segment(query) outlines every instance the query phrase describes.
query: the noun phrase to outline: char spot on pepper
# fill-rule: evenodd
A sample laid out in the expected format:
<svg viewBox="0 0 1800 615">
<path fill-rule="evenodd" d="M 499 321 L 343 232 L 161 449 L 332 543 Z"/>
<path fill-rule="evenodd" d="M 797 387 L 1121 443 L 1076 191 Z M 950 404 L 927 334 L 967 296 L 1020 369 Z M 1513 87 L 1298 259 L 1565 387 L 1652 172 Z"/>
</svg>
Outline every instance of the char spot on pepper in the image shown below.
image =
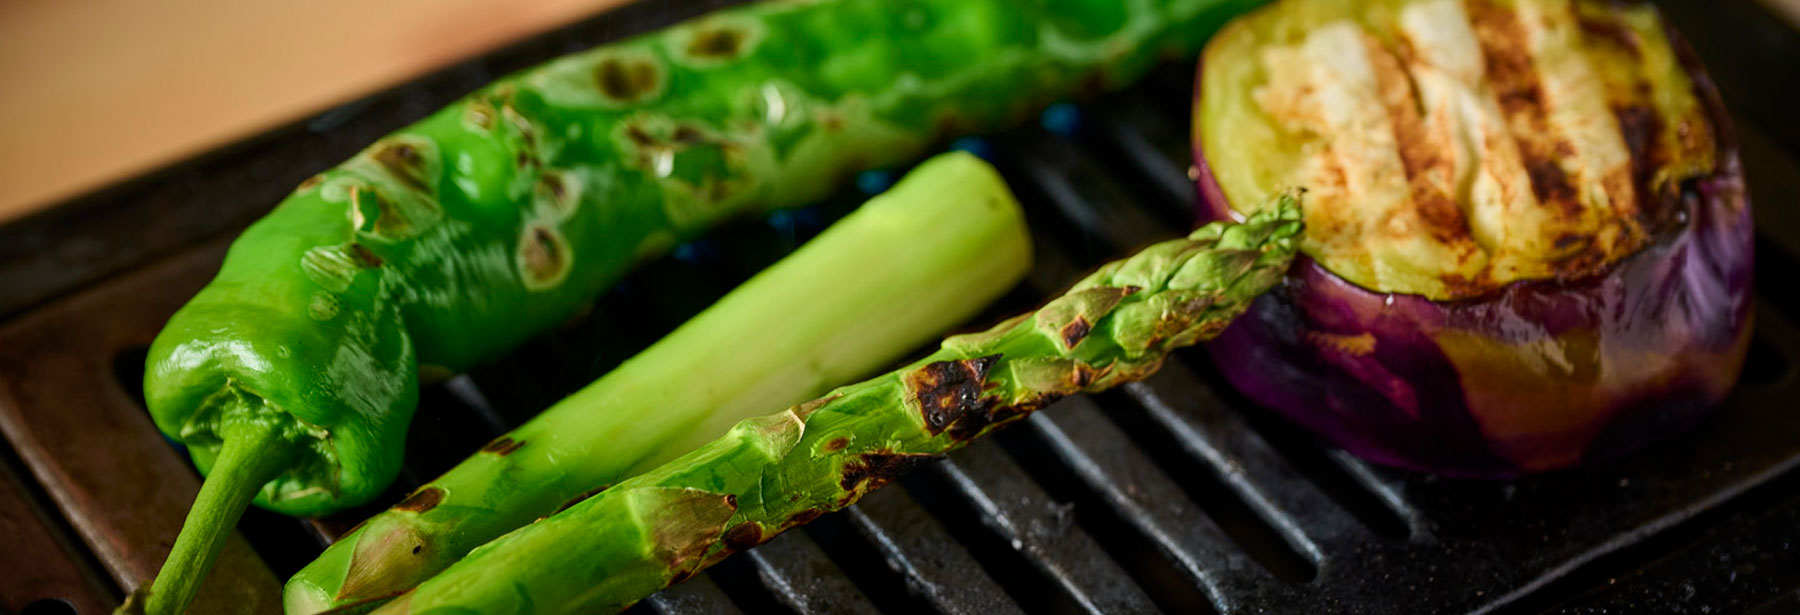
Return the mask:
<svg viewBox="0 0 1800 615">
<path fill-rule="evenodd" d="M 525 441 L 519 440 L 515 440 L 509 436 L 502 436 L 487 444 L 482 448 L 482 452 L 492 453 L 501 456 L 507 456 L 514 452 L 524 445 Z"/>
<path fill-rule="evenodd" d="M 753 521 L 746 521 L 733 527 L 724 534 L 723 542 L 726 549 L 732 551 L 741 551 L 749 549 L 763 543 L 765 538 L 761 525 Z"/>
<path fill-rule="evenodd" d="M 686 50 L 689 56 L 709 58 L 730 58 L 737 55 L 743 48 L 746 34 L 737 28 L 725 27 L 714 27 L 701 30 L 695 33 Z"/>
<path fill-rule="evenodd" d="M 606 97 L 616 102 L 626 103 L 637 102 L 647 97 L 659 87 L 661 79 L 660 68 L 648 58 L 630 58 L 610 57 L 601 61 L 596 70 L 596 79 L 600 92 Z"/>
<path fill-rule="evenodd" d="M 404 142 L 395 142 L 382 145 L 372 156 L 391 175 L 414 190 L 429 191 L 429 179 L 425 177 L 424 160 L 416 147 Z"/>
<path fill-rule="evenodd" d="M 685 124 L 676 126 L 671 136 L 672 141 L 678 144 L 687 145 L 698 143 L 704 140 L 704 136 L 699 130 L 692 126 Z"/>
<path fill-rule="evenodd" d="M 625 128 L 625 133 L 628 139 L 638 146 L 643 147 L 649 146 L 655 144 L 655 139 L 639 125 L 628 123 Z"/>
<path fill-rule="evenodd" d="M 528 227 L 519 247 L 520 263 L 527 285 L 533 288 L 546 288 L 559 282 L 566 276 L 569 266 L 564 240 L 554 229 L 541 224 L 534 224 Z"/>
<path fill-rule="evenodd" d="M 436 507 L 442 500 L 445 494 L 443 489 L 433 486 L 428 486 L 413 493 L 398 504 L 394 506 L 394 510 L 418 513 L 423 513 Z"/>
<path fill-rule="evenodd" d="M 468 124 L 484 132 L 493 129 L 495 111 L 491 105 L 484 101 L 473 101 L 465 108 L 464 121 Z"/>
<path fill-rule="evenodd" d="M 552 514 L 552 516 L 559 514 L 580 503 L 608 489 L 611 485 L 602 485 L 579 494 L 560 505 Z"/>
<path fill-rule="evenodd" d="M 998 361 L 1000 354 L 969 359 L 932 362 L 906 375 L 905 384 L 917 403 L 927 431 L 935 436 L 966 416 L 984 413 L 990 400 L 982 396 L 984 382 L 989 370 Z"/>
<path fill-rule="evenodd" d="M 1060 330 L 1060 334 L 1065 347 L 1072 350 L 1091 332 L 1091 325 L 1082 315 L 1078 315 Z"/>
<path fill-rule="evenodd" d="M 737 509 L 737 498 L 736 494 L 725 494 L 724 499 L 725 504 L 730 508 L 734 510 Z"/>
<path fill-rule="evenodd" d="M 840 486 L 844 491 L 854 494 L 860 489 L 864 492 L 884 486 L 900 476 L 936 458 L 934 455 L 924 454 L 881 452 L 871 452 L 859 455 L 857 460 L 845 465 L 842 471 Z"/>
<path fill-rule="evenodd" d="M 835 453 L 843 450 L 848 446 L 849 442 L 848 438 L 840 436 L 827 441 L 822 447 L 822 450 L 827 453 Z"/>
<path fill-rule="evenodd" d="M 380 257 L 367 247 L 360 243 L 350 242 L 347 247 L 349 254 L 357 265 L 364 268 L 374 268 L 382 266 L 384 262 Z"/>
</svg>

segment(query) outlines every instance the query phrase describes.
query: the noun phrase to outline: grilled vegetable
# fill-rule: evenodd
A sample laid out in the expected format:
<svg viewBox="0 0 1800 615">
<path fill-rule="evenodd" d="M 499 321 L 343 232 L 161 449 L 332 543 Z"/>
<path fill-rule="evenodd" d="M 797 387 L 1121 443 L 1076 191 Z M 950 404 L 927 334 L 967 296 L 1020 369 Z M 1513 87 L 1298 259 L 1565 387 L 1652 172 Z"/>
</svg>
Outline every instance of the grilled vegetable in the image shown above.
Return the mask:
<svg viewBox="0 0 1800 615">
<path fill-rule="evenodd" d="M 488 359 L 580 310 L 630 265 L 733 214 L 815 200 L 857 168 L 899 163 L 946 134 L 999 127 L 1044 102 L 1126 82 L 1145 70 L 1158 51 L 1192 52 L 1220 20 L 1257 0 L 1144 1 L 1060 0 L 1029 4 L 1000 0 L 841 1 L 759 4 L 721 12 L 662 31 L 563 58 L 501 80 L 371 146 L 354 158 L 309 180 L 236 241 L 216 279 L 171 319 L 151 349 L 144 388 L 158 428 L 185 443 L 208 478 L 147 602 L 153 613 L 179 612 L 248 500 L 288 515 L 320 515 L 365 502 L 386 488 L 398 471 L 404 434 L 417 399 L 418 373 L 449 374 Z"/>
<path fill-rule="evenodd" d="M 1254 210 L 1245 199 L 1274 184 L 1311 187 L 1302 260 L 1286 282 L 1210 346 L 1222 371 L 1241 391 L 1349 450 L 1377 462 L 1455 475 L 1504 476 L 1608 458 L 1691 425 L 1728 392 L 1740 372 L 1751 326 L 1752 228 L 1739 162 L 1713 85 L 1649 4 L 1555 0 L 1388 0 L 1368 3 L 1328 0 L 1285 0 L 1230 25 L 1205 51 L 1197 103 L 1195 144 L 1204 219 L 1224 219 Z"/>
<path fill-rule="evenodd" d="M 1036 311 L 1010 319 L 985 332 L 948 338 L 937 352 L 909 366 L 772 415 L 745 420 L 724 437 L 659 468 L 627 480 L 564 511 L 495 540 L 376 613 L 476 613 L 506 615 L 609 612 L 619 610 L 728 556 L 852 502 L 916 465 L 964 445 L 1069 394 L 1102 390 L 1152 374 L 1170 351 L 1214 336 L 1257 295 L 1279 280 L 1292 259 L 1300 226 L 1296 198 L 1286 195 L 1242 225 L 1213 223 L 1184 238 L 1154 245 L 1128 259 L 1109 263 Z"/>
<path fill-rule="evenodd" d="M 655 467 L 720 436 L 734 423 L 772 408 L 797 403 L 889 364 L 903 353 L 969 317 L 1016 282 L 1030 265 L 1030 242 L 1019 207 L 993 169 L 971 155 L 952 152 L 925 162 L 904 180 L 633 359 L 482 450 L 387 511 L 369 519 L 287 583 L 287 612 L 308 613 L 390 598 L 447 567 L 481 544 L 554 511 L 594 490 Z"/>
</svg>

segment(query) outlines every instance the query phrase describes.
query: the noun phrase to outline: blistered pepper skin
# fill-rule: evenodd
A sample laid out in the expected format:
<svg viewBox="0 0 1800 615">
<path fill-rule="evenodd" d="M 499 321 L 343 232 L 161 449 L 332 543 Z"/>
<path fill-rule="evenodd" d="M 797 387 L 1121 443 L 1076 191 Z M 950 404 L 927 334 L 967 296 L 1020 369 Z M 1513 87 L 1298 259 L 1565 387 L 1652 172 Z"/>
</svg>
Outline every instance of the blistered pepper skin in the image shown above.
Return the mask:
<svg viewBox="0 0 1800 615">
<path fill-rule="evenodd" d="M 1304 255 L 1283 283 L 1263 298 L 1208 347 L 1221 371 L 1243 394 L 1354 454 L 1387 465 L 1459 477 L 1502 478 L 1608 460 L 1694 427 L 1731 391 L 1742 368 L 1753 325 L 1753 227 L 1749 199 L 1728 116 L 1709 77 L 1680 39 L 1669 33 L 1718 137 L 1715 171 L 1690 182 L 1680 202 L 1681 222 L 1642 250 L 1592 276 L 1511 283 L 1490 294 L 1461 301 L 1434 301 L 1415 295 L 1376 292 L 1348 282 Z M 1202 220 L 1234 216 L 1202 153 L 1196 150 Z"/>
</svg>

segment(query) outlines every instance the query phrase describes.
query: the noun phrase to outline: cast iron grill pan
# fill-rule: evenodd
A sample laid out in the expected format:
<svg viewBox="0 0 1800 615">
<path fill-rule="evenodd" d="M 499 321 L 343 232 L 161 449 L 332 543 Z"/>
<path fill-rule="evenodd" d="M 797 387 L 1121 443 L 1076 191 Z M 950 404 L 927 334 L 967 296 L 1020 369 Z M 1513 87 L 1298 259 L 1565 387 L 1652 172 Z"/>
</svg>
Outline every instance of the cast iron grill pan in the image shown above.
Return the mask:
<svg viewBox="0 0 1800 615">
<path fill-rule="evenodd" d="M 1759 224 L 1757 329 L 1743 380 L 1717 414 L 1690 435 L 1610 465 L 1506 482 L 1453 481 L 1375 467 L 1328 448 L 1245 401 L 1222 383 L 1204 352 L 1180 352 L 1156 377 L 1106 394 L 1068 398 L 1017 426 L 916 472 L 848 509 L 778 538 L 633 608 L 638 613 L 1538 613 L 1800 613 L 1800 298 L 1790 281 L 1800 253 L 1800 133 L 1788 108 L 1800 76 L 1800 37 L 1747 1 L 1665 7 L 1712 67 L 1736 118 Z M 721 2 L 638 3 L 0 229 L 0 423 L 10 442 L 0 469 L 0 614 L 103 613 L 156 570 L 199 482 L 186 458 L 154 432 L 138 397 L 145 347 L 163 320 L 212 275 L 230 238 L 302 178 L 507 71 L 702 12 Z M 629 277 L 590 314 L 529 343 L 505 359 L 424 390 L 402 477 L 378 504 L 325 520 L 298 521 L 253 509 L 219 566 L 221 584 L 268 593 L 349 527 L 647 345 L 848 211 L 905 169 L 887 169 L 825 204 L 738 222 Z M 1184 232 L 1191 224 L 1187 137 L 1192 64 L 1167 66 L 1134 90 L 1051 108 L 1035 124 L 951 144 L 994 161 L 1026 204 L 1038 260 L 1027 281 L 972 328 L 1036 304 L 1100 262 Z M 252 612 L 279 612 L 277 603 L 227 595 L 214 601 Z"/>
</svg>

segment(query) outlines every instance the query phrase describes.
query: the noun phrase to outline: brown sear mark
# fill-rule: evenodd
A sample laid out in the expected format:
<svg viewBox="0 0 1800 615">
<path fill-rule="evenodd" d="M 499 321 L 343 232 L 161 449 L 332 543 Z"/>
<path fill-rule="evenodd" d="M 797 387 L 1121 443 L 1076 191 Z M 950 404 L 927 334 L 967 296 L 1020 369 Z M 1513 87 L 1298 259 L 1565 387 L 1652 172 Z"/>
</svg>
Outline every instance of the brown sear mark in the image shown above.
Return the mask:
<svg viewBox="0 0 1800 615">
<path fill-rule="evenodd" d="M 1556 138 L 1549 126 L 1541 78 L 1528 49 L 1528 35 L 1514 12 L 1489 0 L 1479 0 L 1468 4 L 1471 22 L 1483 52 L 1487 74 L 1495 90 L 1528 174 L 1534 195 L 1545 205 L 1559 207 L 1563 212 L 1578 213 L 1581 209 L 1575 191 L 1557 160 L 1566 156 L 1569 145 Z"/>
<path fill-rule="evenodd" d="M 865 491 L 876 489 L 887 484 L 896 478 L 936 458 L 934 455 L 922 454 L 882 452 L 872 452 L 859 455 L 858 460 L 845 465 L 839 486 L 845 491 L 854 494 L 860 487 Z"/>
<path fill-rule="evenodd" d="M 725 534 L 722 542 L 727 550 L 736 552 L 746 550 L 761 544 L 766 540 L 762 527 L 759 523 L 752 521 L 746 521 L 730 528 Z"/>
<path fill-rule="evenodd" d="M 671 140 L 678 144 L 685 145 L 689 145 L 701 142 L 705 140 L 704 135 L 695 127 L 685 124 L 681 124 L 676 127 L 671 135 Z"/>
<path fill-rule="evenodd" d="M 590 498 L 603 492 L 611 486 L 609 485 L 602 485 L 577 495 L 560 505 L 550 516 L 558 514 Z"/>
<path fill-rule="evenodd" d="M 543 226 L 532 226 L 529 231 L 526 244 L 523 249 L 525 273 L 532 276 L 539 281 L 548 281 L 554 279 L 562 270 L 565 265 L 560 247 L 560 238 L 548 228 Z"/>
<path fill-rule="evenodd" d="M 1580 29 L 1586 37 L 1609 42 L 1626 51 L 1634 57 L 1641 57 L 1640 43 L 1636 34 L 1618 19 L 1597 19 L 1589 15 L 1580 15 L 1577 9 L 1577 21 Z"/>
<path fill-rule="evenodd" d="M 1429 235 L 1442 243 L 1472 242 L 1463 213 L 1447 189 L 1454 184 L 1454 162 L 1448 153 L 1454 145 L 1441 135 L 1435 135 L 1427 128 L 1416 85 L 1399 58 L 1372 35 L 1364 34 L 1365 45 L 1374 71 L 1380 96 L 1390 119 L 1412 199 L 1412 204 Z M 1399 53 L 1410 53 L 1404 44 Z"/>
<path fill-rule="evenodd" d="M 690 579 L 696 573 L 693 570 L 681 569 L 675 571 L 671 576 L 668 585 L 678 585 Z"/>
<path fill-rule="evenodd" d="M 554 172 L 545 172 L 539 179 L 539 184 L 543 189 L 546 194 L 559 203 L 566 199 L 566 189 L 562 181 L 562 174 Z"/>
<path fill-rule="evenodd" d="M 411 494 L 401 502 L 393 507 L 393 510 L 423 513 L 436 507 L 442 500 L 445 494 L 443 489 L 433 486 L 428 486 Z"/>
<path fill-rule="evenodd" d="M 616 57 L 610 57 L 601 61 L 596 70 L 596 80 L 602 94 L 613 100 L 621 102 L 635 102 L 645 97 L 657 88 L 661 77 L 657 65 L 651 61 L 643 58 L 623 59 Z"/>
<path fill-rule="evenodd" d="M 315 174 L 302 181 L 297 187 L 297 191 L 303 191 L 311 189 L 323 182 L 324 178 L 323 174 Z"/>
<path fill-rule="evenodd" d="M 848 438 L 840 436 L 832 439 L 828 441 L 822 446 L 822 450 L 827 453 L 835 453 L 843 450 L 848 446 L 849 442 Z"/>
<path fill-rule="evenodd" d="M 999 358 L 999 354 L 969 359 L 932 362 L 905 376 L 905 385 L 917 402 L 927 430 L 932 435 L 938 435 L 955 423 L 971 415 L 984 414 L 992 400 L 982 396 L 984 382 L 989 371 Z"/>
<path fill-rule="evenodd" d="M 1571 233 L 1558 236 L 1553 243 L 1555 249 L 1560 253 L 1568 251 L 1572 248 L 1583 247 L 1587 245 L 1591 242 L 1591 238 L 1584 235 Z"/>
<path fill-rule="evenodd" d="M 1528 157 L 1524 161 L 1526 171 L 1534 194 L 1540 202 L 1546 205 L 1560 205 L 1567 211 L 1572 207 L 1575 211 L 1579 212 L 1579 203 L 1575 200 L 1576 192 L 1566 173 L 1555 159 L 1544 157 Z"/>
<path fill-rule="evenodd" d="M 783 528 L 797 526 L 806 524 L 822 516 L 824 512 L 818 509 L 807 509 L 795 513 L 786 519 L 783 523 Z"/>
<path fill-rule="evenodd" d="M 525 442 L 521 440 L 515 440 L 509 436 L 501 436 L 484 446 L 480 451 L 496 454 L 500 456 L 505 456 L 509 455 L 523 446 Z"/>
<path fill-rule="evenodd" d="M 1032 397 L 1015 404 L 994 406 L 985 413 L 968 417 L 956 423 L 949 428 L 948 433 L 953 439 L 965 441 L 974 439 L 983 435 L 990 427 L 1006 425 L 1015 420 L 1045 407 L 1064 397 L 1060 394 L 1045 394 Z M 1091 377 L 1092 372 L 1082 372 L 1078 369 L 1076 379 Z"/>
<path fill-rule="evenodd" d="M 1680 208 L 1679 187 L 1670 185 L 1658 187 L 1653 185 L 1658 169 L 1666 162 L 1669 155 L 1668 149 L 1659 147 L 1665 120 L 1654 109 L 1645 105 L 1633 105 L 1613 110 L 1630 158 L 1630 174 L 1638 200 L 1637 212 L 1647 228 L 1660 228 L 1672 222 Z"/>
<path fill-rule="evenodd" d="M 1073 350 L 1091 332 L 1092 326 L 1084 317 L 1077 315 L 1072 321 L 1060 329 L 1059 333 L 1066 348 Z"/>
<path fill-rule="evenodd" d="M 424 175 L 424 158 L 410 143 L 386 143 L 373 154 L 373 158 L 388 172 L 414 190 L 424 192 L 429 191 L 429 185 Z"/>
<path fill-rule="evenodd" d="M 370 249 L 360 243 L 352 242 L 348 244 L 347 249 L 351 257 L 360 267 L 367 268 L 374 268 L 382 266 L 384 261 Z"/>
<path fill-rule="evenodd" d="M 625 131 L 627 138 L 640 147 L 646 147 L 654 144 L 656 140 L 641 127 L 635 124 L 627 124 Z"/>
<path fill-rule="evenodd" d="M 745 33 L 737 28 L 725 27 L 713 27 L 699 30 L 695 33 L 686 50 L 689 56 L 709 58 L 730 58 L 739 54 L 747 37 Z"/>
</svg>

